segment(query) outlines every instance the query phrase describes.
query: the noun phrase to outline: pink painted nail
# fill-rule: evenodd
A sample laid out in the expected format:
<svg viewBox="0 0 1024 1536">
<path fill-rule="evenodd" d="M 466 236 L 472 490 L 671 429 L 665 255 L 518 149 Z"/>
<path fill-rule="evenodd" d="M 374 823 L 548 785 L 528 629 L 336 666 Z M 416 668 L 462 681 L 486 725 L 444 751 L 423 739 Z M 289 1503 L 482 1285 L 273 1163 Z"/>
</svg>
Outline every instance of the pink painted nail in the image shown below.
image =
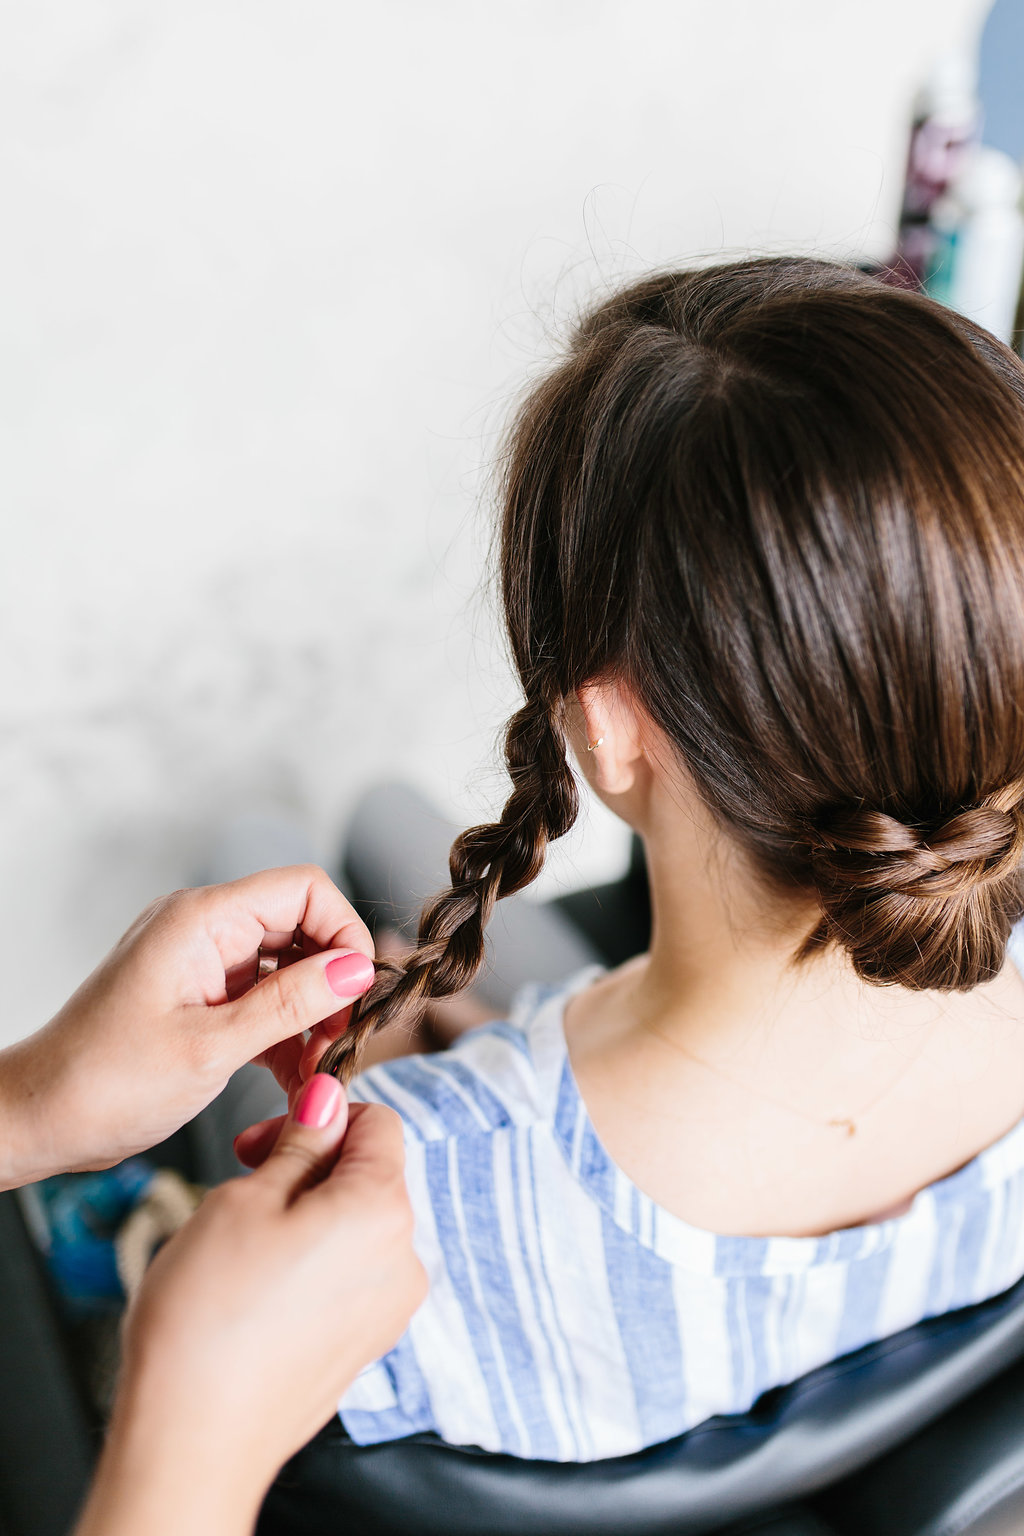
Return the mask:
<svg viewBox="0 0 1024 1536">
<path fill-rule="evenodd" d="M 300 1125 L 315 1128 L 324 1128 L 332 1121 L 338 1109 L 341 1097 L 341 1088 L 339 1082 L 329 1074 L 319 1073 L 310 1078 L 303 1088 L 295 1107 L 293 1119 Z"/>
<path fill-rule="evenodd" d="M 375 974 L 373 962 L 358 951 L 332 959 L 325 968 L 325 975 L 329 986 L 336 996 L 354 998 L 365 992 L 372 982 Z"/>
</svg>

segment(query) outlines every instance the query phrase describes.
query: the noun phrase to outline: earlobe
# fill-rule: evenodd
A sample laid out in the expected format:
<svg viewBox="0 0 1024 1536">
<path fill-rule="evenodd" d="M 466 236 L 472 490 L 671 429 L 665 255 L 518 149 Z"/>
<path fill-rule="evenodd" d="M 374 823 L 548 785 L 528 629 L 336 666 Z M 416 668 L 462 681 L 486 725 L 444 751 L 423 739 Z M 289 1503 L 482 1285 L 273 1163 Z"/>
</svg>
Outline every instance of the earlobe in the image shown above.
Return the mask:
<svg viewBox="0 0 1024 1536">
<path fill-rule="evenodd" d="M 611 796 L 624 794 L 634 786 L 636 761 L 642 754 L 635 712 L 629 699 L 619 684 L 612 682 L 586 684 L 575 693 L 581 713 L 585 752 L 579 755 L 586 774 L 599 794 Z"/>
<path fill-rule="evenodd" d="M 595 765 L 594 782 L 596 788 L 606 795 L 611 796 L 625 794 L 633 787 L 635 776 L 632 760 L 625 760 L 616 752 L 608 752 L 609 742 L 605 741 L 604 745 L 592 754 Z"/>
</svg>

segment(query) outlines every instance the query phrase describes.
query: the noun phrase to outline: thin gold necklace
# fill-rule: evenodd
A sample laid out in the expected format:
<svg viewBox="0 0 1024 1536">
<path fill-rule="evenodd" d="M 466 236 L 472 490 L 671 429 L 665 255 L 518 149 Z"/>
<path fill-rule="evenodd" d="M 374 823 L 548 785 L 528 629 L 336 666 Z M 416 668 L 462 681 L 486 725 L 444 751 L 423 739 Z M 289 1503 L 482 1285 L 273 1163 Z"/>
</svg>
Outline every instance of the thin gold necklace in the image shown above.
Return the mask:
<svg viewBox="0 0 1024 1536">
<path fill-rule="evenodd" d="M 856 1133 L 858 1124 L 909 1072 L 919 1059 L 927 1042 L 927 1034 L 921 1047 L 896 1078 L 862 1109 L 858 1113 L 857 1117 L 834 1117 L 824 1121 L 757 1089 L 699 1057 L 652 1025 L 646 1024 L 648 1031 L 701 1066 L 751 1093 L 816 1125 L 844 1129 L 849 1138 Z"/>
</svg>

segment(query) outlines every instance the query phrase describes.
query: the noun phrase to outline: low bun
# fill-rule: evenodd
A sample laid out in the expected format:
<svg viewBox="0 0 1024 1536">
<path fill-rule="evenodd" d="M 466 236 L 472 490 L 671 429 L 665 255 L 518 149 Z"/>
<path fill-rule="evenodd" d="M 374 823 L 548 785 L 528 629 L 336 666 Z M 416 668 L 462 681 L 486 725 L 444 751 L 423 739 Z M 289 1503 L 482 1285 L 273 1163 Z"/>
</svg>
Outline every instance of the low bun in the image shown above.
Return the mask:
<svg viewBox="0 0 1024 1536">
<path fill-rule="evenodd" d="M 997 975 L 1003 964 L 1009 932 L 1024 910 L 1021 862 L 1024 851 L 1024 786 L 1017 784 L 932 824 L 903 822 L 884 812 L 860 809 L 834 815 L 809 836 L 812 877 L 822 906 L 822 923 L 809 942 L 814 947 L 834 940 L 850 953 L 857 975 L 876 984 L 896 984 L 917 990 L 967 990 Z"/>
</svg>

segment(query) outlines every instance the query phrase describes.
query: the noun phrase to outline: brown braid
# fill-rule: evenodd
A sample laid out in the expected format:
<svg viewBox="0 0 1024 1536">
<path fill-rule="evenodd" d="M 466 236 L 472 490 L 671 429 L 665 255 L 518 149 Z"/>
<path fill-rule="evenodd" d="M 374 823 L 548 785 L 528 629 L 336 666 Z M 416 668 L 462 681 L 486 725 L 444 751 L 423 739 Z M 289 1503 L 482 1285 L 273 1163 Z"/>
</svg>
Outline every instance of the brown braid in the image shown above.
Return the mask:
<svg viewBox="0 0 1024 1536">
<path fill-rule="evenodd" d="M 416 949 L 405 962 L 378 961 L 375 980 L 356 1008 L 346 1032 L 330 1046 L 318 1068 L 348 1082 L 357 1069 L 362 1049 L 374 1033 L 414 1016 L 426 1001 L 451 996 L 469 985 L 484 958 L 484 933 L 496 901 L 526 887 L 540 874 L 548 842 L 563 836 L 577 820 L 579 801 L 575 779 L 567 761 L 559 699 L 551 705 L 538 700 L 526 704 L 510 719 L 505 736 L 505 761 L 514 787 L 497 822 L 469 828 L 453 843 L 449 862 L 451 886 L 427 902 L 421 914 Z"/>
</svg>

